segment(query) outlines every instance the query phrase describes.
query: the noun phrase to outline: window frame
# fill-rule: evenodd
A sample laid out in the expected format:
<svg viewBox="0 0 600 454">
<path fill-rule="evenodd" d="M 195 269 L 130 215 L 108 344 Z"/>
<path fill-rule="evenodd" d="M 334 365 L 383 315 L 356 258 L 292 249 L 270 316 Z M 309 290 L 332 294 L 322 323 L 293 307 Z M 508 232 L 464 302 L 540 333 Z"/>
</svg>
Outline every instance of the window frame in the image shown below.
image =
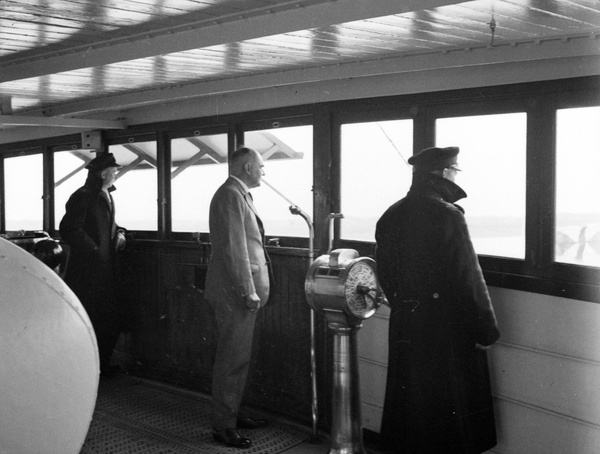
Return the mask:
<svg viewBox="0 0 600 454">
<path fill-rule="evenodd" d="M 105 151 L 109 151 L 111 146 L 130 144 L 134 144 L 140 142 L 149 142 L 153 141 L 157 143 L 157 226 L 157 230 L 130 230 L 135 233 L 135 238 L 142 239 L 166 239 L 161 234 L 164 230 L 165 217 L 164 212 L 166 206 L 165 201 L 170 198 L 170 185 L 166 186 L 162 180 L 162 174 L 165 169 L 164 160 L 166 159 L 164 150 L 161 150 L 161 141 L 163 134 L 159 131 L 154 130 L 150 131 L 130 132 L 124 135 L 110 136 L 106 133 L 104 147 Z M 170 162 L 170 153 L 168 158 Z M 116 184 L 118 187 L 118 179 Z M 167 170 L 169 172 L 170 166 Z"/>
<path fill-rule="evenodd" d="M 286 112 L 282 112 L 277 115 L 271 116 L 266 113 L 255 115 L 255 119 L 244 119 L 231 126 L 234 132 L 237 146 L 235 148 L 244 144 L 244 133 L 251 132 L 263 130 L 303 126 L 312 126 L 313 130 L 313 176 L 311 184 L 314 189 L 315 182 L 315 169 L 317 165 L 315 141 L 316 143 L 316 132 L 314 116 L 313 114 L 304 113 L 302 107 L 297 114 L 290 114 Z M 281 244 L 287 247 L 302 248 L 306 248 L 308 244 L 308 226 L 306 237 L 302 236 L 269 235 L 269 232 L 265 232 L 267 241 L 272 238 L 276 238 L 281 239 Z M 313 205 L 312 212 L 308 213 L 314 225 L 316 217 L 317 207 L 313 196 Z M 298 207 L 302 209 L 305 207 Z"/>
<path fill-rule="evenodd" d="M 45 187 L 44 191 L 45 207 L 47 211 L 44 216 L 44 229 L 49 235 L 54 236 L 58 235 L 58 225 L 62 219 L 56 219 L 56 198 L 55 193 L 56 189 L 55 172 L 55 153 L 75 151 L 81 149 L 80 143 L 64 143 L 64 144 L 49 146 L 44 150 L 45 156 L 45 168 L 44 173 Z"/>
<path fill-rule="evenodd" d="M 525 113 L 527 117 L 526 160 L 526 180 L 530 181 L 531 176 L 529 171 L 531 167 L 529 158 L 531 142 L 529 138 L 531 113 L 529 100 L 525 99 L 517 99 L 497 100 L 491 105 L 488 99 L 455 103 L 429 107 L 429 113 L 426 117 L 426 127 L 428 131 L 432 131 L 430 142 L 435 143 L 435 128 L 436 120 L 450 118 L 504 114 Z M 484 262 L 495 271 L 510 273 L 527 274 L 528 270 L 528 252 L 531 248 L 529 230 L 531 225 L 530 212 L 531 193 L 526 183 L 525 224 L 525 259 L 478 254 L 482 267 Z"/>
<path fill-rule="evenodd" d="M 5 160 L 7 159 L 34 155 L 38 154 L 42 156 L 42 171 L 44 178 L 42 185 L 42 196 L 43 200 L 42 207 L 42 229 L 47 228 L 47 221 L 48 217 L 47 208 L 48 195 L 46 191 L 47 189 L 47 159 L 44 145 L 32 143 L 28 143 L 25 147 L 0 154 L 0 177 L 1 181 L 0 190 L 0 232 L 3 233 L 7 232 L 6 227 L 6 180 L 4 174 L 6 170 L 5 165 Z"/>
<path fill-rule="evenodd" d="M 600 302 L 600 267 L 554 262 L 555 232 L 556 150 L 556 113 L 558 109 L 600 106 L 600 99 L 585 94 L 587 89 L 579 93 L 567 92 L 524 94 L 519 97 L 508 99 L 485 99 L 476 102 L 454 103 L 435 107 L 429 118 L 434 119 L 458 116 L 453 112 L 460 112 L 460 116 L 523 112 L 527 113 L 526 178 L 526 196 L 525 260 L 479 254 L 479 260 L 489 285 L 590 301 Z"/>
<path fill-rule="evenodd" d="M 232 133 L 228 123 L 221 123 L 219 124 L 199 125 L 195 127 L 180 129 L 173 131 L 167 131 L 165 140 L 168 141 L 168 149 L 169 149 L 167 165 L 168 169 L 168 182 L 169 194 L 172 195 L 171 188 L 171 171 L 172 161 L 170 152 L 173 140 L 182 139 L 190 137 L 199 137 L 207 135 L 216 135 L 225 134 L 228 140 L 227 161 L 227 166 L 231 152 L 230 146 Z M 163 214 L 164 218 L 168 216 L 168 224 L 170 227 L 164 233 L 164 237 L 177 241 L 194 241 L 209 242 L 209 237 L 208 232 L 186 231 L 172 231 L 172 201 L 170 196 L 168 199 L 168 211 Z M 160 151 L 161 142 L 159 141 L 158 154 L 165 154 L 165 150 Z M 167 184 L 167 175 L 165 172 L 165 188 L 162 190 L 165 191 Z M 159 194 L 161 192 L 159 187 Z"/>
<path fill-rule="evenodd" d="M 215 127 L 226 127 L 228 132 L 228 154 L 243 141 L 243 130 L 271 128 L 273 121 L 286 121 L 280 125 L 313 124 L 313 214 L 316 254 L 326 254 L 329 243 L 328 214 L 340 210 L 340 123 L 413 118 L 413 152 L 435 144 L 435 120 L 444 116 L 458 116 L 525 112 L 527 116 L 526 254 L 524 259 L 503 258 L 483 255 L 479 257 L 488 285 L 573 299 L 600 303 L 600 267 L 554 262 L 556 110 L 561 109 L 600 106 L 600 75 L 576 78 L 393 96 L 344 100 L 203 118 L 172 120 L 166 122 L 132 126 L 126 131 L 105 131 L 106 145 L 125 143 L 132 137 L 136 140 L 157 139 L 157 158 L 160 165 L 157 184 L 159 198 L 167 203 L 158 208 L 158 232 L 133 232 L 138 239 L 196 241 L 188 235 L 171 235 L 169 206 L 170 140 L 195 129 L 205 130 Z M 80 146 L 82 137 L 77 134 L 0 145 L 0 170 L 3 170 L 3 158 L 28 153 L 38 153 L 75 143 Z M 363 256 L 373 255 L 373 242 L 339 240 L 339 225 L 330 246 L 356 249 Z M 4 171 L 0 175 L 0 233 L 4 231 Z M 282 243 L 294 247 L 306 247 L 307 238 L 282 238 Z M 45 169 L 44 179 L 49 179 L 51 169 Z M 48 222 L 45 208 L 44 226 Z"/>
<path fill-rule="evenodd" d="M 574 96 L 569 96 L 565 93 L 558 93 L 551 102 L 552 127 L 551 141 L 553 146 L 551 163 L 552 167 L 552 192 L 551 200 L 552 216 L 545 217 L 542 221 L 546 240 L 541 246 L 546 252 L 545 259 L 542 263 L 541 272 L 541 277 L 565 288 L 558 291 L 581 293 L 581 299 L 600 302 L 600 290 L 598 286 L 600 282 L 600 267 L 596 267 L 558 262 L 554 261 L 555 235 L 555 201 L 554 194 L 556 190 L 556 154 L 557 110 L 584 107 L 600 107 L 600 96 L 596 91 L 597 97 L 591 96 L 586 92 L 581 92 Z"/>
<path fill-rule="evenodd" d="M 346 125 L 381 122 L 411 120 L 413 128 L 413 154 L 415 150 L 415 142 L 417 139 L 417 129 L 415 117 L 411 112 L 410 108 L 403 106 L 376 108 L 362 110 L 346 109 L 340 112 L 335 116 L 333 124 L 335 143 L 334 148 L 335 152 L 334 181 L 335 193 L 335 204 L 336 208 L 334 212 L 343 214 L 342 205 L 342 163 L 343 159 L 342 152 L 342 128 Z M 334 241 L 342 244 L 353 245 L 348 247 L 355 249 L 359 248 L 361 243 L 365 243 L 365 241 L 346 238 L 342 238 L 343 226 L 344 218 L 337 218 L 333 220 L 334 226 Z M 370 251 L 368 255 L 373 254 Z M 362 247 L 361 250 L 366 251 Z"/>
<path fill-rule="evenodd" d="M 422 100 L 423 96 L 414 95 L 415 103 L 411 108 L 411 114 L 414 121 L 414 152 L 435 144 L 435 121 L 441 118 L 512 113 L 525 113 L 527 117 L 526 161 L 525 258 L 521 259 L 486 255 L 478 255 L 488 285 L 593 302 L 600 302 L 600 267 L 554 262 L 554 246 L 556 171 L 556 113 L 558 109 L 600 106 L 600 88 L 592 83 L 590 87 L 567 83 L 564 90 L 560 81 L 556 85 L 539 83 L 498 88 L 489 87 L 479 90 L 468 89 L 441 93 L 438 99 Z M 387 118 L 370 111 L 358 112 L 344 111 L 334 122 L 334 135 L 337 139 L 337 153 L 341 153 L 340 146 L 341 124 L 351 122 L 373 121 L 372 118 Z M 339 239 L 339 227 L 335 228 L 334 248 L 343 247 L 356 249 L 362 255 L 373 255 L 374 243 Z M 400 99 L 410 102 L 413 96 L 405 96 Z M 339 209 L 339 192 L 334 196 Z M 338 176 L 336 188 L 340 190 Z M 390 111 L 384 107 L 380 112 Z M 336 165 L 339 170 L 339 156 Z"/>
</svg>

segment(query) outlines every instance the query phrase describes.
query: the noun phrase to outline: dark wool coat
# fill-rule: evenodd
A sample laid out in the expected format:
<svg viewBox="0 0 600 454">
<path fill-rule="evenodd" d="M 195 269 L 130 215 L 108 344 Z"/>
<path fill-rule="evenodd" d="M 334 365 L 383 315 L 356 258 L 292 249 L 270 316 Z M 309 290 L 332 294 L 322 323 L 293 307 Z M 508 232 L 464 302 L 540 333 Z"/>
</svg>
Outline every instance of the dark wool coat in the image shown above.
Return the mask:
<svg viewBox="0 0 600 454">
<path fill-rule="evenodd" d="M 390 207 L 378 221 L 376 229 L 376 256 L 379 278 L 391 306 L 389 333 L 389 359 L 386 395 L 381 431 L 381 448 L 396 453 L 430 454 L 481 453 L 497 444 L 486 352 L 476 348 L 476 343 L 487 346 L 495 342 L 499 337 L 496 319 L 479 263 L 471 242 L 462 209 L 453 203 L 466 195 L 458 185 L 437 175 L 414 173 L 412 186 L 406 197 Z"/>
<path fill-rule="evenodd" d="M 118 298 L 118 281 L 116 249 L 117 228 L 114 217 L 114 204 L 110 196 L 110 202 L 102 191 L 102 180 L 97 174 L 90 172 L 84 186 L 73 193 L 66 204 L 66 212 L 60 224 L 61 238 L 69 245 L 69 258 L 64 280 L 79 298 L 89 316 L 95 331 L 99 347 L 101 370 L 107 366 L 120 331 L 120 325 L 123 320 L 123 314 Z"/>
</svg>

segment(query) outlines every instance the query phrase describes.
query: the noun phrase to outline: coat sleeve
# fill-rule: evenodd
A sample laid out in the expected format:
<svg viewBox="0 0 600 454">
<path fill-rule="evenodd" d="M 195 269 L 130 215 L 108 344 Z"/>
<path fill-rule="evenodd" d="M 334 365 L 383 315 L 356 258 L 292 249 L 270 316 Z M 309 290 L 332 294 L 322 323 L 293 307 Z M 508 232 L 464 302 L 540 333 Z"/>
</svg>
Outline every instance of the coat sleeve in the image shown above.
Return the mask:
<svg viewBox="0 0 600 454">
<path fill-rule="evenodd" d="M 397 260 L 393 252 L 397 250 L 395 245 L 391 244 L 391 240 L 392 234 L 386 230 L 386 221 L 383 216 L 377 223 L 375 236 L 376 242 L 374 253 L 377 266 L 377 270 L 378 278 L 387 298 L 392 298 L 397 290 L 394 283 L 399 275 L 397 268 Z"/>
<path fill-rule="evenodd" d="M 222 250 L 222 258 L 230 281 L 237 290 L 242 298 L 256 292 L 252 276 L 252 268 L 248 250 L 246 231 L 248 219 L 246 215 L 249 208 L 241 193 L 237 191 L 229 190 L 222 193 L 220 200 L 213 205 L 211 215 L 212 219 L 211 231 L 214 231 L 212 225 L 219 229 L 218 240 L 220 244 L 216 245 Z"/>
<path fill-rule="evenodd" d="M 69 199 L 66 205 L 66 212 L 61 222 L 59 227 L 61 238 L 65 241 L 72 247 L 87 252 L 91 253 L 97 250 L 99 246 L 86 232 L 84 228 L 90 207 L 90 193 L 79 191 L 73 194 Z"/>
<path fill-rule="evenodd" d="M 456 287 L 457 295 L 466 306 L 466 312 L 473 326 L 475 341 L 482 345 L 490 345 L 497 341 L 500 335 L 494 310 L 478 259 L 472 244 L 464 216 L 458 209 L 449 209 L 451 225 L 446 228 L 447 235 L 446 242 L 451 253 L 451 268 L 455 272 L 453 280 Z"/>
</svg>

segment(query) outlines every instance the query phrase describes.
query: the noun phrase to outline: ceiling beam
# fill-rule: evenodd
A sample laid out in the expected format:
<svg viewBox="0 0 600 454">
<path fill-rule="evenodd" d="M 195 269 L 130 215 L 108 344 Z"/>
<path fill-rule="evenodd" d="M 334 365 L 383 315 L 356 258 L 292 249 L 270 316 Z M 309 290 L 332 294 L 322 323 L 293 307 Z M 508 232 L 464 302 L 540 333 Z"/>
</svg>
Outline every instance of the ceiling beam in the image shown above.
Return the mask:
<svg viewBox="0 0 600 454">
<path fill-rule="evenodd" d="M 72 52 L 53 52 L 21 60 L 4 59 L 0 71 L 0 83 L 5 82 L 127 61 L 218 45 L 301 30 L 315 28 L 364 19 L 430 9 L 462 2 L 454 0 L 379 0 L 375 1 L 355 0 L 334 0 L 312 4 L 301 0 L 287 3 L 289 9 L 277 10 L 273 6 L 251 11 L 187 24 L 183 26 L 179 26 L 101 42 L 76 49 Z"/>
<path fill-rule="evenodd" d="M 458 48 L 441 52 L 432 52 L 391 57 L 374 61 L 362 61 L 287 70 L 221 80 L 192 83 L 168 88 L 158 91 L 148 91 L 129 93 L 79 102 L 77 101 L 53 107 L 54 113 L 59 115 L 82 114 L 92 115 L 109 110 L 120 111 L 119 116 L 128 118 L 129 124 L 138 123 L 128 116 L 127 110 L 149 108 L 158 103 L 164 104 L 230 93 L 289 85 L 297 85 L 333 81 L 342 82 L 349 79 L 390 74 L 402 75 L 440 69 L 460 67 L 473 68 L 481 66 L 545 60 L 555 61 L 577 57 L 587 58 L 600 55 L 599 40 L 585 36 L 567 40 L 559 39 L 513 43 L 491 46 L 481 46 L 477 48 Z M 30 113 L 41 113 L 36 110 Z"/>
<path fill-rule="evenodd" d="M 0 115 L 0 126 L 38 126 L 69 128 L 109 129 L 126 129 L 127 125 L 124 121 L 98 120 L 56 117 L 30 116 L 4 115 Z"/>
<path fill-rule="evenodd" d="M 195 99 L 185 100 L 156 109 L 145 108 L 132 110 L 128 115 L 131 124 L 146 124 L 242 113 L 247 112 L 331 102 L 428 93 L 443 91 L 563 79 L 576 77 L 597 76 L 600 65 L 600 56 L 521 62 L 511 62 L 465 67 L 452 67 L 397 74 L 384 74 L 377 76 L 339 80 L 327 80 L 299 85 L 278 86 L 256 90 L 210 96 L 199 101 Z M 0 143 L 5 139 L 0 135 Z"/>
<path fill-rule="evenodd" d="M 600 56 L 590 56 L 519 62 L 493 63 L 476 66 L 442 68 L 404 73 L 400 75 L 392 74 L 361 78 L 352 78 L 344 80 L 327 80 L 310 83 L 280 86 L 207 96 L 199 103 L 197 98 L 182 99 L 172 104 L 163 101 L 160 110 L 150 104 L 142 108 L 130 110 L 127 114 L 129 125 L 153 123 L 236 113 L 285 107 L 292 105 L 309 105 L 314 103 L 401 95 L 521 83 L 586 76 L 598 76 L 600 66 Z M 17 127 L 0 130 L 0 145 L 22 142 L 26 136 L 28 140 L 42 139 L 64 135 L 64 129 L 44 127 L 36 128 Z"/>
</svg>

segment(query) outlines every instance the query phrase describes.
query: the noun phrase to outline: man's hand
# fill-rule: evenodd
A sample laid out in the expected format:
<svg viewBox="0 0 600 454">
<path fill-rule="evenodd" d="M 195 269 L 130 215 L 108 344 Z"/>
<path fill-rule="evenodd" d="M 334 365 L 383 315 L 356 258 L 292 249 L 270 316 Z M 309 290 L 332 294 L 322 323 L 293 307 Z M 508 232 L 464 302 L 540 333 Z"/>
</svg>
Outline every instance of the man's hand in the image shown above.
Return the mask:
<svg viewBox="0 0 600 454">
<path fill-rule="evenodd" d="M 122 229 L 117 231 L 116 242 L 116 249 L 117 251 L 121 251 L 125 248 L 126 242 L 126 238 L 125 233 Z"/>
<path fill-rule="evenodd" d="M 256 292 L 255 292 L 251 294 L 247 296 L 246 296 L 245 300 L 246 302 L 246 306 L 252 311 L 254 311 L 260 307 L 260 299 Z"/>
</svg>

